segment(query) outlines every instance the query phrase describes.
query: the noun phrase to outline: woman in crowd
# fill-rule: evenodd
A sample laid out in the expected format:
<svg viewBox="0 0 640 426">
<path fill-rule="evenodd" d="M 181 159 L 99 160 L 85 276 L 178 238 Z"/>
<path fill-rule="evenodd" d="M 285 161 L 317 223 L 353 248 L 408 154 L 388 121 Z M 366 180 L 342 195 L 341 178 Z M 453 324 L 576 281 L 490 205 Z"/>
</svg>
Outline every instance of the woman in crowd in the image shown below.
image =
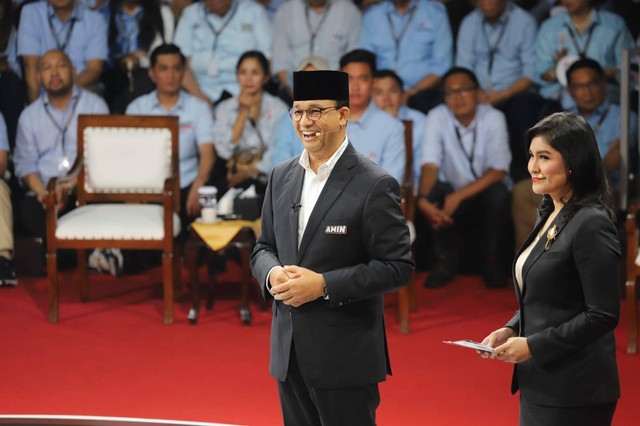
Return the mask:
<svg viewBox="0 0 640 426">
<path fill-rule="evenodd" d="M 216 108 L 215 115 L 214 140 L 218 157 L 226 163 L 227 172 L 226 183 L 229 187 L 245 187 L 256 182 L 262 188 L 266 182 L 263 175 L 269 170 L 262 160 L 266 152 L 272 145 L 275 123 L 287 110 L 286 103 L 265 91 L 264 86 L 269 80 L 270 72 L 267 58 L 260 51 L 248 51 L 240 56 L 236 68 L 236 74 L 240 87 L 239 95 L 221 102 Z"/>
<path fill-rule="evenodd" d="M 520 389 L 520 426 L 557 426 L 572 424 L 599 426 L 610 425 L 620 393 L 614 333 L 619 317 L 620 302 L 618 272 L 620 249 L 605 171 L 593 132 L 583 119 L 570 113 L 556 113 L 544 119 L 528 131 L 529 160 L 528 169 L 531 175 L 533 192 L 543 196 L 536 225 L 518 253 L 514 265 L 514 281 L 520 309 L 505 326 L 489 334 L 482 343 L 494 348 L 492 352 L 481 352 L 482 356 L 515 364 L 512 392 Z"/>
<path fill-rule="evenodd" d="M 149 53 L 157 46 L 172 42 L 175 24 L 173 13 L 167 5 L 161 4 L 156 0 L 111 0 L 110 4 L 109 31 L 109 45 L 110 59 L 109 68 L 105 77 L 106 90 L 105 97 L 112 113 L 124 113 L 128 104 L 137 97 L 152 91 L 154 86 L 148 74 L 149 62 Z"/>
</svg>

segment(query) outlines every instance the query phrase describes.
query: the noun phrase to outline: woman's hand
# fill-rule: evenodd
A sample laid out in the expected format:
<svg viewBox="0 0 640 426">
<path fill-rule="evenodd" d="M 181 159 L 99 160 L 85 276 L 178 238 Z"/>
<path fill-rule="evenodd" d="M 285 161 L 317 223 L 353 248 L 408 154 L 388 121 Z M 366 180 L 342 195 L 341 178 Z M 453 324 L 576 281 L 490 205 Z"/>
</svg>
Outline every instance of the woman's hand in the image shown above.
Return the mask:
<svg viewBox="0 0 640 426">
<path fill-rule="evenodd" d="M 515 335 L 515 331 L 508 327 L 504 327 L 490 333 L 487 337 L 485 337 L 481 343 L 490 347 L 495 348 L 507 342 L 507 340 Z M 493 358 L 494 353 L 490 353 L 477 351 L 484 358 Z"/>
<path fill-rule="evenodd" d="M 523 337 L 511 337 L 503 344 L 494 348 L 494 352 L 489 356 L 493 359 L 498 359 L 505 362 L 514 363 L 518 363 L 523 362 L 531 358 L 532 356 L 528 346 L 527 339 Z"/>
</svg>

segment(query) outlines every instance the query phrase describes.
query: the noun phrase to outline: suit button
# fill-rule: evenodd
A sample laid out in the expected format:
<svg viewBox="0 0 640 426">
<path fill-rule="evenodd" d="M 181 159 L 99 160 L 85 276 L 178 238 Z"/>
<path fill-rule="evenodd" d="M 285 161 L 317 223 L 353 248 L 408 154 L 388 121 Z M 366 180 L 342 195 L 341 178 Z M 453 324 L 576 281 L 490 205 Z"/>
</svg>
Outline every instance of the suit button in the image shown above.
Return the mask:
<svg viewBox="0 0 640 426">
<path fill-rule="evenodd" d="M 292 316 L 292 312 L 290 309 L 288 312 L 289 316 Z"/>
<path fill-rule="evenodd" d="M 343 302 L 338 302 L 337 304 L 338 306 L 342 306 L 343 304 Z"/>
</svg>

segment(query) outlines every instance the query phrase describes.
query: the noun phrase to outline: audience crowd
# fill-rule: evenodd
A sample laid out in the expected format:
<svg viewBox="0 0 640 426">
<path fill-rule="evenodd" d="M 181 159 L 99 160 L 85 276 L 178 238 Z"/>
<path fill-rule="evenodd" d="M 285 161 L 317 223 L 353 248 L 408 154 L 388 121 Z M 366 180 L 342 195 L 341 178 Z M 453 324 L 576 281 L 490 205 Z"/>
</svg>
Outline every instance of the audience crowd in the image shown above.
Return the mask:
<svg viewBox="0 0 640 426">
<path fill-rule="evenodd" d="M 78 114 L 110 114 L 176 115 L 180 121 L 180 150 L 181 216 L 185 226 L 199 215 L 198 188 L 208 183 L 218 187 L 219 198 L 231 187 L 262 187 L 270 170 L 280 162 L 302 152 L 291 122 L 301 112 L 291 110 L 291 74 L 297 70 L 340 69 L 348 74 L 351 116 L 346 130 L 350 143 L 405 185 L 407 178 L 416 195 L 417 265 L 432 270 L 424 286 L 441 287 L 461 272 L 461 265 L 473 265 L 491 287 L 506 285 L 513 254 L 535 222 L 539 197 L 532 193 L 523 138 L 527 129 L 552 111 L 569 110 L 582 116 L 594 130 L 611 185 L 620 190 L 621 136 L 620 81 L 623 51 L 640 45 L 640 1 L 621 0 L 199 0 L 0 0 L 0 285 L 17 285 L 14 258 L 16 238 L 46 240 L 43 202 L 48 179 L 67 174 L 76 159 L 76 126 Z M 72 178 L 55 190 L 60 213 L 74 207 L 74 182 Z M 405 151 L 405 121 L 412 121 L 412 155 Z M 631 135 L 637 135 L 637 111 L 629 119 Z M 323 110 L 306 111 L 312 121 L 322 118 Z"/>
</svg>

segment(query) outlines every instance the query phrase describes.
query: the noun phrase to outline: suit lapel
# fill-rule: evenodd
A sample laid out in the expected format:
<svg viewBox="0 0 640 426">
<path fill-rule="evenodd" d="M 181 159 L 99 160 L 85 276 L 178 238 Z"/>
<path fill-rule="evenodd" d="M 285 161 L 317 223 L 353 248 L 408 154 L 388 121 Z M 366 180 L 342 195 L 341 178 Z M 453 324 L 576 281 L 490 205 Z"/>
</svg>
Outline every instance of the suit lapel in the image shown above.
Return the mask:
<svg viewBox="0 0 640 426">
<path fill-rule="evenodd" d="M 563 220 L 564 214 L 564 207 L 558 214 L 537 243 L 527 258 L 523 266 L 522 274 L 523 286 L 521 297 L 523 297 L 526 292 L 527 288 L 525 284 L 526 282 L 526 276 L 531 268 L 545 251 L 545 246 L 547 242 L 547 236 L 550 230 L 555 226 L 556 228 L 556 235 L 555 240 L 568 222 L 568 220 Z M 534 228 L 534 232 L 529 237 L 526 244 L 530 244 L 530 243 L 540 231 L 540 230 L 548 218 L 548 215 Z"/>
<path fill-rule="evenodd" d="M 353 146 L 349 143 L 344 152 L 336 164 L 329 177 L 314 207 L 306 226 L 298 252 L 297 261 L 299 265 L 310 243 L 313 239 L 317 232 L 319 232 L 318 227 L 329 210 L 338 198 L 352 177 L 353 169 L 357 162 L 357 155 Z"/>
<path fill-rule="evenodd" d="M 291 230 L 290 234 L 292 237 L 290 241 L 292 253 L 298 253 L 298 222 L 300 208 L 295 207 L 300 204 L 303 181 L 305 173 L 304 168 L 297 163 L 295 163 L 286 178 L 282 193 L 289 198 L 284 200 L 288 214 L 289 225 Z"/>
</svg>

